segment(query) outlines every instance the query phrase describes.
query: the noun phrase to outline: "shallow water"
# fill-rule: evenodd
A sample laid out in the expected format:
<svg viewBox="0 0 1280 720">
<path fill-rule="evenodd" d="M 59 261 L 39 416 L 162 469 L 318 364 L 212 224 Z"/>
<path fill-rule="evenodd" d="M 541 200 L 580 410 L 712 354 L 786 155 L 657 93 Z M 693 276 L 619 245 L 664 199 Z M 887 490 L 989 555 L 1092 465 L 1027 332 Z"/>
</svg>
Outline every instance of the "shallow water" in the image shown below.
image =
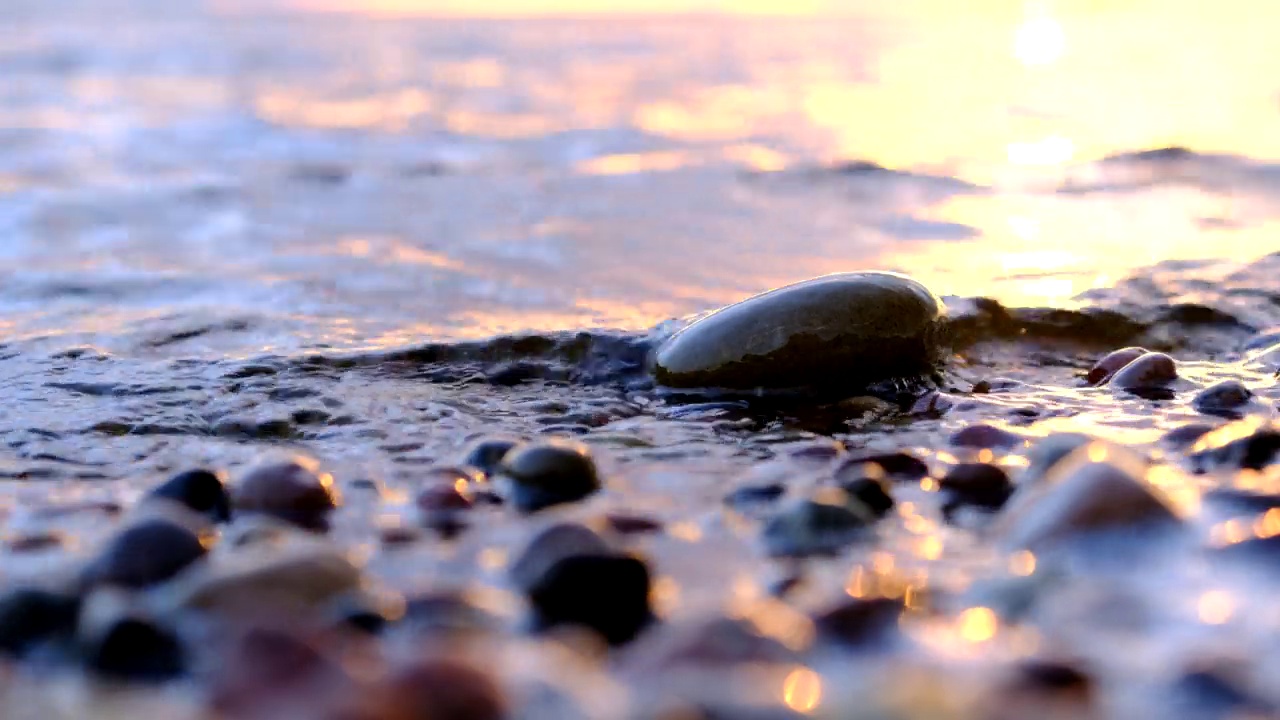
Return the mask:
<svg viewBox="0 0 1280 720">
<path fill-rule="evenodd" d="M 96 516 L 42 520 L 38 508 L 101 498 L 129 502 L 167 472 L 202 464 L 232 468 L 294 448 L 324 458 L 342 483 L 373 476 L 389 487 L 382 500 L 351 487 L 335 533 L 346 544 L 373 552 L 380 528 L 414 523 L 407 499 L 416 476 L 481 434 L 575 434 L 597 448 L 610 480 L 606 493 L 549 517 L 597 518 L 610 509 L 652 515 L 668 529 L 640 544 L 657 567 L 660 611 L 674 621 L 756 598 L 788 568 L 763 559 L 756 518 L 724 510 L 723 495 L 743 480 L 783 477 L 799 495 L 825 471 L 790 454 L 831 437 L 851 448 L 913 449 L 939 472 L 967 455 L 943 448 L 949 433 L 977 421 L 1012 429 L 1031 439 L 1076 429 L 1137 446 L 1164 459 L 1163 433 L 1192 421 L 1222 423 L 1191 408 L 1194 391 L 1228 377 L 1254 388 L 1251 421 L 1274 416 L 1279 361 L 1258 338 L 1280 322 L 1280 148 L 1273 137 L 1279 76 L 1262 72 L 1265 19 L 1122 10 L 947 20 L 925 11 L 843 19 L 437 20 L 170 5 L 162 14 L 128 3 L 88 7 L 22 2 L 0 6 L 0 313 L 3 335 L 0 477 L 6 532 L 10 538 L 52 526 L 73 532 L 72 549 L 89 549 L 112 528 Z M 824 273 L 867 268 L 907 271 L 946 298 L 964 338 L 948 378 L 959 404 L 941 417 L 913 418 L 876 404 L 790 412 L 668 403 L 643 381 L 646 350 L 690 316 L 785 283 Z M 814 567 L 792 603 L 809 611 L 869 574 L 909 586 L 962 593 L 991 561 L 979 535 L 943 524 L 928 489 L 905 489 L 876 542 Z M 470 581 L 493 584 L 528 529 L 497 510 L 453 544 L 372 555 L 373 574 L 403 591 Z M 1115 635 L 1081 642 L 1090 657 L 1149 683 L 1203 639 L 1192 606 L 1222 578 L 1165 566 L 1132 583 L 1172 618 L 1153 649 L 1127 666 L 1108 657 Z M 1099 354 L 1135 342 L 1172 351 L 1184 378 L 1171 401 L 1081 387 L 1080 375 Z M 998 658 L 1005 648 L 953 639 L 936 627 L 921 641 L 944 656 Z M 1161 477 L 1183 495 L 1240 478 L 1191 478 L 1175 455 Z M 1248 616 L 1261 580 L 1230 578 L 1234 612 Z M 54 559 L 14 560 L 10 577 L 40 576 Z M 986 458 L 1017 468 L 1021 447 Z M 966 394 L 981 379 L 997 386 L 989 395 Z M 1275 619 L 1260 612 L 1249 620 L 1272 632 Z M 1133 71 L 1122 81 L 1107 68 L 1120 62 Z M 1248 481 L 1266 488 L 1280 479 L 1264 473 Z"/>
</svg>

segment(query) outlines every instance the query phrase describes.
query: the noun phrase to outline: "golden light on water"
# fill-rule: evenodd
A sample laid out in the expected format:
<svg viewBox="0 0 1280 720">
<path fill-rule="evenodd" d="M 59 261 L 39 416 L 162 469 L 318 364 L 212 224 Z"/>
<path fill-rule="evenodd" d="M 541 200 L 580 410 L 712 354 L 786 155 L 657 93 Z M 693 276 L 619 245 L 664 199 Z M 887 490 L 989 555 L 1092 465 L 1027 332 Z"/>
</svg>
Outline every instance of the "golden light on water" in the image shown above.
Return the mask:
<svg viewBox="0 0 1280 720">
<path fill-rule="evenodd" d="M 1205 592 L 1198 600 L 1198 615 L 1201 621 L 1207 624 L 1216 625 L 1223 624 L 1230 620 L 1235 610 L 1235 603 L 1230 594 L 1224 591 L 1217 590 Z"/>
<path fill-rule="evenodd" d="M 972 644 L 979 644 L 987 642 L 994 638 L 998 629 L 998 620 L 995 614 L 991 609 L 984 607 L 966 609 L 959 617 L 957 623 L 958 631 L 961 639 Z"/>
<path fill-rule="evenodd" d="M 1034 574 L 1037 564 L 1035 555 L 1029 551 L 1020 551 L 1012 556 L 1010 560 L 1010 572 L 1015 575 L 1025 577 Z"/>
<path fill-rule="evenodd" d="M 815 710 L 821 702 L 823 689 L 821 676 L 809 668 L 797 667 L 786 676 L 783 684 L 782 697 L 785 704 L 794 711 L 807 714 Z"/>
</svg>

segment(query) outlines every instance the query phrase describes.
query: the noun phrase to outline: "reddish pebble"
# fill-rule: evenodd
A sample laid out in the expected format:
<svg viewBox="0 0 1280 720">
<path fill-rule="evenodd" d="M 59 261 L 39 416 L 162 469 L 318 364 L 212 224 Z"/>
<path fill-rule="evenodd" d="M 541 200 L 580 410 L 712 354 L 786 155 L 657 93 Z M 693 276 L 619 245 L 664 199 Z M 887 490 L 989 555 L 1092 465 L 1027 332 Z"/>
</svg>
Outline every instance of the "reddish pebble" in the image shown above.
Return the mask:
<svg viewBox="0 0 1280 720">
<path fill-rule="evenodd" d="M 373 693 L 379 711 L 360 716 L 382 720 L 502 720 L 509 717 L 508 700 L 495 680 L 479 669 L 454 660 L 441 658 L 422 661 L 396 672 Z"/>
<path fill-rule="evenodd" d="M 662 523 L 647 517 L 639 515 L 612 513 L 605 516 L 605 520 L 610 528 L 615 532 L 622 534 L 640 534 L 658 531 L 663 527 Z"/>
<path fill-rule="evenodd" d="M 416 503 L 419 509 L 427 513 L 462 511 L 472 508 L 472 501 L 453 484 L 435 484 L 427 486 L 420 491 L 416 499 Z"/>
<path fill-rule="evenodd" d="M 234 492 L 234 503 L 237 509 L 249 512 L 257 512 L 283 519 L 306 529 L 322 531 L 328 528 L 327 515 L 341 503 L 334 487 L 332 477 L 318 472 L 315 464 L 304 459 L 258 467 L 245 475 Z"/>
<path fill-rule="evenodd" d="M 1126 347 L 1112 352 L 1100 359 L 1089 372 L 1086 378 L 1087 383 L 1092 386 L 1097 386 L 1105 384 L 1119 371 L 1148 352 L 1145 348 L 1137 347 Z"/>
<path fill-rule="evenodd" d="M 1146 353 L 1130 363 L 1114 374 L 1111 378 L 1110 384 L 1125 390 L 1147 388 L 1156 388 L 1168 385 L 1178 377 L 1175 361 L 1169 356 L 1162 353 Z"/>
<path fill-rule="evenodd" d="M 975 424 L 962 429 L 952 434 L 949 441 L 953 446 L 979 448 L 1010 448 L 1020 445 L 1024 442 L 1024 438 L 1016 434 L 991 425 L 981 424 Z"/>
</svg>

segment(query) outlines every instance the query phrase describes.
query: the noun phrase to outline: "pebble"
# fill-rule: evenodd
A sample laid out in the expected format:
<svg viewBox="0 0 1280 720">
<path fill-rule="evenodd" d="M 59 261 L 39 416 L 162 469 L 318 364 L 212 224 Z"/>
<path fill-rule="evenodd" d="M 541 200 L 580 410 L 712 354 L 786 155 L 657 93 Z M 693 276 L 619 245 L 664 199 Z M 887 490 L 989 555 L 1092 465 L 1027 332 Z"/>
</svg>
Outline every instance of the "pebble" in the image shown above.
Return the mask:
<svg viewBox="0 0 1280 720">
<path fill-rule="evenodd" d="M 563 558 L 575 555 L 592 555 L 605 554 L 611 551 L 610 545 L 589 527 L 575 523 L 557 523 L 543 529 L 533 536 L 508 569 L 508 575 L 514 587 L 525 593 L 547 572 L 551 565 Z"/>
<path fill-rule="evenodd" d="M 508 454 L 502 462 L 500 488 L 508 501 L 520 511 L 530 513 L 555 505 L 579 501 L 596 492 L 601 486 L 597 467 L 588 447 L 575 441 L 557 438 L 550 438 L 521 446 Z"/>
<path fill-rule="evenodd" d="M 82 587 L 115 586 L 133 589 L 141 589 L 170 579 L 206 555 L 210 540 L 200 536 L 181 524 L 162 518 L 150 518 L 126 528 L 109 541 L 97 557 L 88 564 L 81 576 Z"/>
<path fill-rule="evenodd" d="M 844 600 L 814 616 L 813 621 L 820 638 L 852 649 L 869 649 L 899 637 L 899 620 L 906 608 L 900 598 L 874 598 L 852 598 Z"/>
<path fill-rule="evenodd" d="M 986 463 L 967 463 L 953 466 L 939 482 L 939 488 L 946 498 L 943 505 L 944 516 L 949 516 L 961 506 L 969 506 L 989 510 L 999 510 L 1013 493 L 1014 488 L 1006 472 L 1000 467 Z"/>
<path fill-rule="evenodd" d="M 1213 425 L 1198 424 L 1194 423 L 1181 426 L 1166 433 L 1163 437 L 1163 441 L 1177 448 L 1186 448 L 1196 443 L 1201 437 L 1215 429 Z"/>
<path fill-rule="evenodd" d="M 328 516 L 341 502 L 330 475 L 318 471 L 318 464 L 307 458 L 297 458 L 291 461 L 264 465 L 247 472 L 233 492 L 234 504 L 237 510 L 270 515 L 287 521 L 308 530 L 323 531 L 328 530 Z"/>
<path fill-rule="evenodd" d="M 796 557 L 835 554 L 853 542 L 866 537 L 868 527 L 874 520 L 873 514 L 858 501 L 841 490 L 829 489 L 834 492 L 822 492 L 808 498 L 800 498 L 786 505 L 765 521 L 761 535 L 767 553 L 772 556 Z"/>
<path fill-rule="evenodd" d="M 770 503 L 782 497 L 786 492 L 786 487 L 779 482 L 768 482 L 746 485 L 736 488 L 725 497 L 725 503 L 735 507 L 743 507 Z"/>
<path fill-rule="evenodd" d="M 209 470 L 197 469 L 178 473 L 149 492 L 149 497 L 162 498 L 179 503 L 215 523 L 225 523 L 231 520 L 231 503 L 222 478 Z"/>
<path fill-rule="evenodd" d="M 574 554 L 563 557 L 550 564 L 527 588 L 527 596 L 538 629 L 548 629 L 563 625 L 581 626 L 595 631 L 610 645 L 622 645 L 636 637 L 654 619 L 649 603 L 651 583 L 648 565 L 639 558 L 621 554 Z"/>
<path fill-rule="evenodd" d="M 1167 354 L 1151 352 L 1142 355 L 1121 369 L 1112 376 L 1109 384 L 1124 390 L 1138 390 L 1164 388 L 1178 378 L 1176 362 Z"/>
<path fill-rule="evenodd" d="M 1092 386 L 1098 386 L 1106 384 L 1117 372 L 1150 351 L 1140 347 L 1127 347 L 1112 352 L 1100 359 L 1091 369 L 1086 377 L 1086 382 Z"/>
<path fill-rule="evenodd" d="M 1077 449 L 1094 441 L 1092 437 L 1078 433 L 1054 433 L 1034 444 L 1027 455 L 1028 465 L 1021 474 L 1022 484 L 1031 484 L 1041 481 L 1057 463 Z"/>
<path fill-rule="evenodd" d="M 995 535 L 1009 548 L 1036 551 L 1051 549 L 1060 543 L 1098 531 L 1137 531 L 1180 523 L 1180 518 L 1167 498 L 1146 480 L 1147 466 L 1142 460 L 1123 448 L 1096 441 L 1074 451 L 1057 464 L 1043 482 L 1019 490 L 998 517 L 994 527 Z"/>
<path fill-rule="evenodd" d="M 246 549 L 224 555 L 215 563 L 204 564 L 198 572 L 186 573 L 156 598 L 164 606 L 179 609 L 198 609 L 217 614 L 234 615 L 238 612 L 248 612 L 250 616 L 263 610 L 305 611 L 322 606 L 345 594 L 355 591 L 361 583 L 361 572 L 346 554 L 323 543 L 302 542 L 295 545 L 261 551 Z"/>
<path fill-rule="evenodd" d="M 510 704 L 503 691 L 495 680 L 479 668 L 450 658 L 431 658 L 418 661 L 396 670 L 385 681 L 378 683 L 371 694 L 378 709 L 368 716 L 372 720 L 504 720 L 511 717 Z"/>
<path fill-rule="evenodd" d="M 5 547 L 12 553 L 26 553 L 60 549 L 67 545 L 67 539 L 63 534 L 53 531 L 46 531 L 20 535 L 6 540 Z"/>
<path fill-rule="evenodd" d="M 36 588 L 16 588 L 8 591 L 0 598 L 0 654 L 15 658 L 23 658 L 42 645 L 69 639 L 74 635 L 80 607 L 79 598 Z"/>
<path fill-rule="evenodd" d="M 675 333 L 657 350 L 653 370 L 658 384 L 674 388 L 714 388 L 730 390 L 844 390 L 863 388 L 884 380 L 931 375 L 941 364 L 944 354 L 940 341 L 946 306 L 925 287 L 910 278 L 889 273 L 863 272 L 828 275 L 791 285 L 758 295 L 710 314 Z"/>
<path fill-rule="evenodd" d="M 860 466 L 856 465 L 846 465 L 839 474 L 838 483 L 842 489 L 868 509 L 877 519 L 886 516 L 893 508 L 895 503 L 890 491 L 889 483 L 882 467 L 874 463 L 865 463 Z"/>
<path fill-rule="evenodd" d="M 301 718 L 330 720 L 331 707 L 349 702 L 352 694 L 357 689 L 351 678 L 338 661 L 327 656 L 312 640 L 284 627 L 250 625 L 233 631 L 220 638 L 216 663 L 212 663 L 207 681 L 209 700 L 217 718 L 260 720 L 271 718 Z"/>
<path fill-rule="evenodd" d="M 662 522 L 643 515 L 626 513 L 609 513 L 604 516 L 604 522 L 608 528 L 614 532 L 625 535 L 644 534 L 660 531 L 663 527 Z"/>
<path fill-rule="evenodd" d="M 988 449 L 1004 449 L 1016 447 L 1024 443 L 1024 438 L 1016 434 L 991 425 L 981 424 L 975 424 L 964 428 L 952 434 L 949 439 L 950 444 L 957 447 L 964 447 Z"/>
<path fill-rule="evenodd" d="M 1254 394 L 1242 383 L 1237 380 L 1223 380 L 1202 390 L 1192 399 L 1192 406 L 1198 411 L 1205 414 L 1232 417 L 1238 416 L 1239 409 L 1249 404 Z"/>
<path fill-rule="evenodd" d="M 524 441 L 509 437 L 485 437 L 474 442 L 467 448 L 463 455 L 463 464 L 475 468 L 488 477 L 497 473 L 506 455 Z"/>
<path fill-rule="evenodd" d="M 85 642 L 82 652 L 86 667 L 96 675 L 113 681 L 137 683 L 156 683 L 176 679 L 185 674 L 187 666 L 187 654 L 182 642 L 175 632 L 152 619 L 137 617 L 122 617 L 113 622 Z"/>
<path fill-rule="evenodd" d="M 834 472 L 835 479 L 840 482 L 843 475 L 849 472 L 863 473 L 862 466 L 866 463 L 873 463 L 879 465 L 887 475 L 900 480 L 915 482 L 929 474 L 929 468 L 925 462 L 906 452 L 891 452 L 887 453 L 856 453 L 841 463 Z"/>
<path fill-rule="evenodd" d="M 1261 470 L 1275 461 L 1280 453 L 1280 428 L 1273 426 L 1259 427 L 1244 437 L 1238 436 L 1239 426 L 1232 424 L 1204 436 L 1197 442 L 1196 447 L 1203 447 L 1191 455 L 1192 467 L 1200 473 L 1218 469 L 1238 469 Z M 1230 438 L 1219 444 L 1218 437 Z"/>
</svg>

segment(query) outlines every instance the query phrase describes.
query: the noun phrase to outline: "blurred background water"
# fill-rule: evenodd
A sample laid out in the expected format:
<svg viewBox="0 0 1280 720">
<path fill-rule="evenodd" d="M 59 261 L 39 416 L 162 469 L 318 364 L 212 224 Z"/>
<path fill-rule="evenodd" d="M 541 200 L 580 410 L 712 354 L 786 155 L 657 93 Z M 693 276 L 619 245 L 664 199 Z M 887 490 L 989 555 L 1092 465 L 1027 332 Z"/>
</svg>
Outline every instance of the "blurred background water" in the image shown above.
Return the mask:
<svg viewBox="0 0 1280 720">
<path fill-rule="evenodd" d="M 1238 0 L 1216 3 L 1096 0 L 947 2 L 713 0 L 599 5 L 585 0 L 338 0 L 173 2 L 8 0 L 0 8 L 0 314 L 6 338 L 59 345 L 89 342 L 123 353 L 153 352 L 157 339 L 195 332 L 177 351 L 219 355 L 318 348 L 372 348 L 520 331 L 602 326 L 636 329 L 818 273 L 874 267 L 907 270 L 942 294 L 991 295 L 1011 305 L 1069 306 L 1133 273 L 1216 279 L 1279 247 L 1275 218 L 1280 187 L 1280 56 L 1271 50 L 1280 8 Z"/>
</svg>

